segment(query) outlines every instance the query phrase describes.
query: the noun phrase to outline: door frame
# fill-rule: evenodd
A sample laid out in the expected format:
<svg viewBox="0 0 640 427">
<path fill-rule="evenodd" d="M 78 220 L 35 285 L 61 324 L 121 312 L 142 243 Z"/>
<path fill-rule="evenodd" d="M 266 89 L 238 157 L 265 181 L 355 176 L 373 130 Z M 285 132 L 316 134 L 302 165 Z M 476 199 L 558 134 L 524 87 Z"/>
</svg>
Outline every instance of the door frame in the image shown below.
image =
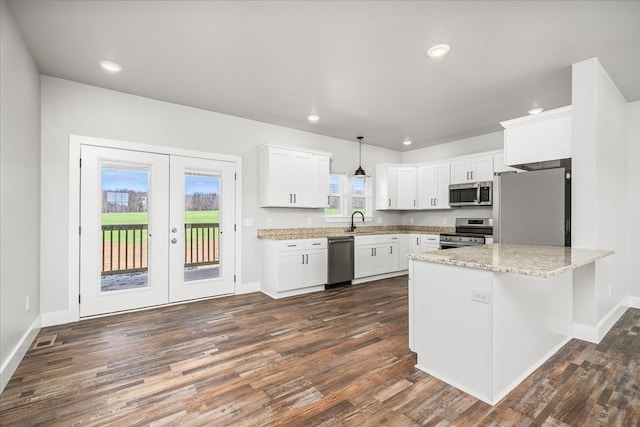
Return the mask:
<svg viewBox="0 0 640 427">
<path fill-rule="evenodd" d="M 238 156 L 228 155 L 163 146 L 76 135 L 69 135 L 69 181 L 68 232 L 68 310 L 65 317 L 61 323 L 76 321 L 80 320 L 80 305 L 79 301 L 80 291 L 80 178 L 81 144 L 107 148 L 120 149 L 170 155 L 200 158 L 234 163 L 236 168 L 235 193 L 235 211 L 234 215 L 235 233 L 235 250 L 233 266 L 235 274 L 235 293 L 238 293 L 238 285 L 242 283 L 241 278 L 242 229 L 241 225 L 242 211 L 242 159 Z M 133 311 L 146 310 L 154 307 L 130 310 Z M 183 304 L 186 302 L 178 302 L 165 305 Z M 109 316 L 108 314 L 93 317 Z"/>
</svg>

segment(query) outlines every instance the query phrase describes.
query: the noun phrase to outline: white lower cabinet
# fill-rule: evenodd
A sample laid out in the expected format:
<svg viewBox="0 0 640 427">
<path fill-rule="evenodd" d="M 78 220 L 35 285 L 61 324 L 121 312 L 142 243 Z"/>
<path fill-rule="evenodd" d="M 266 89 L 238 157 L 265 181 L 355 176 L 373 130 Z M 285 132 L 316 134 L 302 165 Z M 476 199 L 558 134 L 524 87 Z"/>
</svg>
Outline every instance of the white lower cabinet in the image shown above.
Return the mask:
<svg viewBox="0 0 640 427">
<path fill-rule="evenodd" d="M 262 291 L 275 298 L 300 294 L 323 289 L 327 281 L 327 261 L 328 255 L 326 237 L 316 239 L 282 240 L 263 240 L 261 245 L 262 257 Z"/>
<path fill-rule="evenodd" d="M 354 242 L 354 249 L 355 253 L 354 262 L 354 275 L 356 279 L 399 271 L 407 268 L 401 268 L 400 255 L 400 235 L 374 235 L 372 236 L 356 236 Z M 405 253 L 402 257 L 407 257 Z"/>
</svg>

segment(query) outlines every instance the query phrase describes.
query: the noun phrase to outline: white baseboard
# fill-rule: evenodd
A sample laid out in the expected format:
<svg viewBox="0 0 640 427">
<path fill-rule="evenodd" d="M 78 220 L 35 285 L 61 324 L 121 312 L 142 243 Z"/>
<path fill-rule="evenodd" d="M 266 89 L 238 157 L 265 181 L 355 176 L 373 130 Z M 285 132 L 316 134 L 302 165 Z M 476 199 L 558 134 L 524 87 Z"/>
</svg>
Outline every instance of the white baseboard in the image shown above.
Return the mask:
<svg viewBox="0 0 640 427">
<path fill-rule="evenodd" d="M 256 282 L 252 282 L 237 284 L 235 290 L 235 294 L 237 295 L 251 293 L 256 292 L 260 292 L 261 288 L 261 282 L 257 281 Z"/>
<path fill-rule="evenodd" d="M 625 304 L 627 299 L 619 304 L 613 309 L 595 326 L 586 325 L 577 323 L 573 323 L 573 330 L 572 334 L 574 338 L 598 344 L 620 318 L 628 308 Z"/>
<path fill-rule="evenodd" d="M 352 284 L 359 284 L 373 281 L 400 276 L 408 274 L 408 270 L 402 270 L 400 271 L 371 276 L 352 280 Z"/>
<path fill-rule="evenodd" d="M 426 368 L 418 363 L 415 366 L 415 368 L 424 372 L 446 383 L 471 396 L 488 404 L 493 406 L 495 403 L 492 402 L 490 397 L 485 395 L 470 388 L 464 386 L 455 381 L 452 380 L 446 376 L 439 373 Z"/>
<path fill-rule="evenodd" d="M 0 368 L 0 393 L 4 390 L 10 379 L 19 365 L 41 328 L 41 316 L 38 316 L 13 350 L 7 359 Z"/>
<path fill-rule="evenodd" d="M 270 292 L 263 290 L 261 290 L 262 293 L 272 298 L 273 299 L 277 299 L 306 294 L 315 292 L 324 291 L 325 289 L 325 285 L 319 285 L 319 286 L 297 289 L 275 293 Z"/>
<path fill-rule="evenodd" d="M 629 296 L 628 298 L 627 305 L 632 308 L 640 309 L 640 297 L 636 296 Z"/>
</svg>

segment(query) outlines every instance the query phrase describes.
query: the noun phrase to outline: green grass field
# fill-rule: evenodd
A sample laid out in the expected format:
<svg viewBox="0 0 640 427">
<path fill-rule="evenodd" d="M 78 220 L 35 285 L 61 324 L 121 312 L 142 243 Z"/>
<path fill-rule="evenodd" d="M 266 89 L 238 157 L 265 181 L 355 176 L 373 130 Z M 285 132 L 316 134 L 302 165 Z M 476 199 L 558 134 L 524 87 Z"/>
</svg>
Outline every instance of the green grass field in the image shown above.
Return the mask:
<svg viewBox="0 0 640 427">
<path fill-rule="evenodd" d="M 102 225 L 123 225 L 148 224 L 148 214 L 145 212 L 135 212 L 133 213 L 102 213 Z M 191 211 L 185 212 L 185 223 L 190 224 L 215 223 L 219 223 L 219 211 Z M 128 242 L 139 244 L 141 240 L 146 241 L 147 235 L 140 236 L 140 231 L 134 233 L 130 231 L 129 233 Z M 126 233 L 122 232 L 118 235 L 114 231 L 113 236 L 113 242 L 124 241 Z M 105 242 L 112 242 L 111 233 L 105 234 Z M 187 243 L 191 242 L 191 236 L 187 236 Z M 202 239 L 202 233 L 200 233 L 200 239 Z"/>
</svg>

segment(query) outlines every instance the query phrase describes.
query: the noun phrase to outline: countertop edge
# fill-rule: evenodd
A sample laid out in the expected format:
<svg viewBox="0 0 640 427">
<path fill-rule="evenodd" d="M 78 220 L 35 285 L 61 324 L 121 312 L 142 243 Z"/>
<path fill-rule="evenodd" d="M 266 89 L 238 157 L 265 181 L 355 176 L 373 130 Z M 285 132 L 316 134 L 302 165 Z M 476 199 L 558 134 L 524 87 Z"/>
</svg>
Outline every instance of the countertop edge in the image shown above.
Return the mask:
<svg viewBox="0 0 640 427">
<path fill-rule="evenodd" d="M 447 256 L 447 250 L 435 252 L 419 253 L 413 253 L 407 255 L 409 259 L 417 261 L 463 267 L 487 271 L 523 275 L 531 277 L 550 278 L 581 267 L 614 254 L 616 251 L 610 250 L 576 248 L 572 248 L 578 250 L 587 250 L 595 252 L 592 256 L 560 267 L 549 270 L 538 270 L 530 268 L 525 268 L 504 266 L 453 258 Z M 513 245 L 514 250 L 517 250 L 517 245 Z M 527 245 L 522 245 L 524 249 Z"/>
</svg>

